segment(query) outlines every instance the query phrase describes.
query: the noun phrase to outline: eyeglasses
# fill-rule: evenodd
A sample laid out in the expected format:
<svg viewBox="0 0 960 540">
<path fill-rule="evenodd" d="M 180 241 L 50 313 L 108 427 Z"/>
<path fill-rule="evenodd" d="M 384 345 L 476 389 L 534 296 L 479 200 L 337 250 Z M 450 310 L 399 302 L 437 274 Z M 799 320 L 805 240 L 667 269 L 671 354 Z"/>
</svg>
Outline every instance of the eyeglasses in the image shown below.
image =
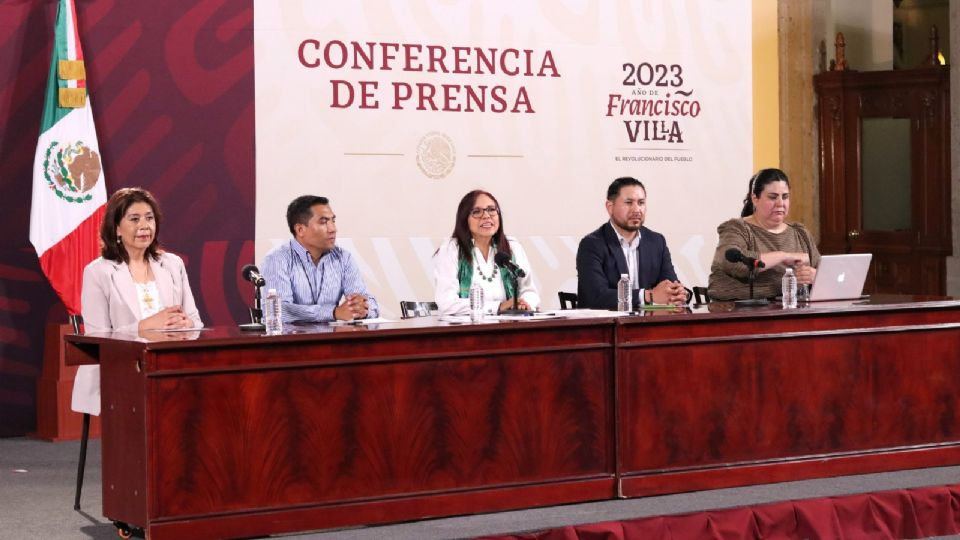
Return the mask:
<svg viewBox="0 0 960 540">
<path fill-rule="evenodd" d="M 470 216 L 478 219 L 482 217 L 485 212 L 487 214 L 491 217 L 495 217 L 499 215 L 499 209 L 493 205 L 485 208 L 474 207 L 470 212 Z"/>
</svg>

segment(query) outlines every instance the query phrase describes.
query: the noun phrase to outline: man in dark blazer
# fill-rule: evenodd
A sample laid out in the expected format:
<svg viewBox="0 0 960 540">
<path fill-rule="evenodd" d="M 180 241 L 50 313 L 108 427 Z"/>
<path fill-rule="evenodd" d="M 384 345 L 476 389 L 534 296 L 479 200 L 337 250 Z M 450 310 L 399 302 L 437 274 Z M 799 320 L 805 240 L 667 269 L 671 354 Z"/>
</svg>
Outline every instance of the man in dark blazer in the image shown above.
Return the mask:
<svg viewBox="0 0 960 540">
<path fill-rule="evenodd" d="M 614 180 L 608 188 L 606 207 L 611 220 L 581 240 L 576 257 L 578 276 L 578 308 L 617 309 L 617 287 L 621 274 L 629 274 L 633 285 L 633 306 L 652 303 L 681 305 L 687 302 L 687 292 L 678 280 L 672 264 L 670 253 L 663 236 L 643 226 L 646 209 L 646 192 L 642 183 L 635 178 L 624 177 Z"/>
</svg>

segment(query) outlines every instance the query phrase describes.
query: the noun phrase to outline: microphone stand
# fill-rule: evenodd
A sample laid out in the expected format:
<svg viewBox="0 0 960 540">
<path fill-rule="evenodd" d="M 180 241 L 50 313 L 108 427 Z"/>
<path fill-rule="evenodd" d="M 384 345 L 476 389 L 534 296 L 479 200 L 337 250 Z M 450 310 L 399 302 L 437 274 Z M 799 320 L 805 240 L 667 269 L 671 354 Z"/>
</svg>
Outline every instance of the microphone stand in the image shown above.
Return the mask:
<svg viewBox="0 0 960 540">
<path fill-rule="evenodd" d="M 263 323 L 263 319 L 261 286 L 255 285 L 254 307 L 250 308 L 251 322 L 256 323 Z"/>
<path fill-rule="evenodd" d="M 519 279 L 515 271 L 504 266 L 503 268 L 510 273 L 510 277 L 514 292 L 512 305 L 512 309 L 500 310 L 499 314 L 508 315 L 528 315 L 533 312 L 518 309 L 519 285 Z"/>
<path fill-rule="evenodd" d="M 750 298 L 746 300 L 736 300 L 734 304 L 738 306 L 751 307 L 764 306 L 769 305 L 769 301 L 763 298 L 757 299 L 754 298 L 754 282 L 756 275 L 756 270 L 757 266 L 755 263 L 750 269 L 748 277 Z"/>
<path fill-rule="evenodd" d="M 249 308 L 251 322 L 239 325 L 240 329 L 244 331 L 265 331 L 266 327 L 263 323 L 262 296 L 261 291 L 262 286 L 254 284 L 255 291 L 254 302 L 254 307 Z"/>
</svg>

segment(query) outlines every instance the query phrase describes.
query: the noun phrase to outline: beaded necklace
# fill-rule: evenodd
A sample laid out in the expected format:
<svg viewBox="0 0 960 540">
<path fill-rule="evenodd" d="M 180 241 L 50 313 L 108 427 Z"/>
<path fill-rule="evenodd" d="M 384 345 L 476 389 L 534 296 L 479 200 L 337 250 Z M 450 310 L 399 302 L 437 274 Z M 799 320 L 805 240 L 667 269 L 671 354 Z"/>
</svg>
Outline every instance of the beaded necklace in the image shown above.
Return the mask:
<svg viewBox="0 0 960 540">
<path fill-rule="evenodd" d="M 480 277 L 484 280 L 488 282 L 493 282 L 498 275 L 498 266 L 494 265 L 492 273 L 489 277 L 484 274 L 479 265 L 477 265 L 476 270 Z"/>
<path fill-rule="evenodd" d="M 482 270 L 480 265 L 481 257 L 484 255 L 479 251 L 481 250 L 474 245 L 474 257 L 476 265 L 476 271 L 482 280 L 491 283 L 498 277 L 498 265 L 493 264 L 492 274 L 488 277 Z M 496 251 L 495 247 L 491 246 L 489 256 L 492 258 Z"/>
</svg>

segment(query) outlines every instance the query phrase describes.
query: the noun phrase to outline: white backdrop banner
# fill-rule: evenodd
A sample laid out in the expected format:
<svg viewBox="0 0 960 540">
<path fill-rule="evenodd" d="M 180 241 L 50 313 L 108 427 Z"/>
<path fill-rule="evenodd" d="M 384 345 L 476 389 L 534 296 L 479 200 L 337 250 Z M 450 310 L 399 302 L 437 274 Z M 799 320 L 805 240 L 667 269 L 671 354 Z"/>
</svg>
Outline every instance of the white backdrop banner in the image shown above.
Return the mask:
<svg viewBox="0 0 960 540">
<path fill-rule="evenodd" d="M 255 34 L 257 203 L 256 208 L 256 252 L 259 261 L 270 247 L 289 238 L 284 209 L 293 198 L 306 193 L 329 197 L 338 221 L 338 243 L 358 256 L 365 279 L 388 316 L 398 317 L 398 301 L 433 299 L 430 258 L 441 242 L 453 232 L 456 205 L 466 192 L 480 187 L 494 194 L 502 206 L 504 231 L 519 238 L 529 255 L 545 307 L 557 307 L 557 290 L 576 291 L 575 252 L 579 239 L 607 220 L 604 204 L 607 185 L 617 176 L 635 176 L 645 183 L 648 194 L 647 226 L 666 235 L 678 275 L 689 286 L 706 284 L 718 223 L 738 214 L 752 166 L 751 2 L 725 0 L 615 2 L 587 1 L 451 2 L 255 0 Z"/>
</svg>

